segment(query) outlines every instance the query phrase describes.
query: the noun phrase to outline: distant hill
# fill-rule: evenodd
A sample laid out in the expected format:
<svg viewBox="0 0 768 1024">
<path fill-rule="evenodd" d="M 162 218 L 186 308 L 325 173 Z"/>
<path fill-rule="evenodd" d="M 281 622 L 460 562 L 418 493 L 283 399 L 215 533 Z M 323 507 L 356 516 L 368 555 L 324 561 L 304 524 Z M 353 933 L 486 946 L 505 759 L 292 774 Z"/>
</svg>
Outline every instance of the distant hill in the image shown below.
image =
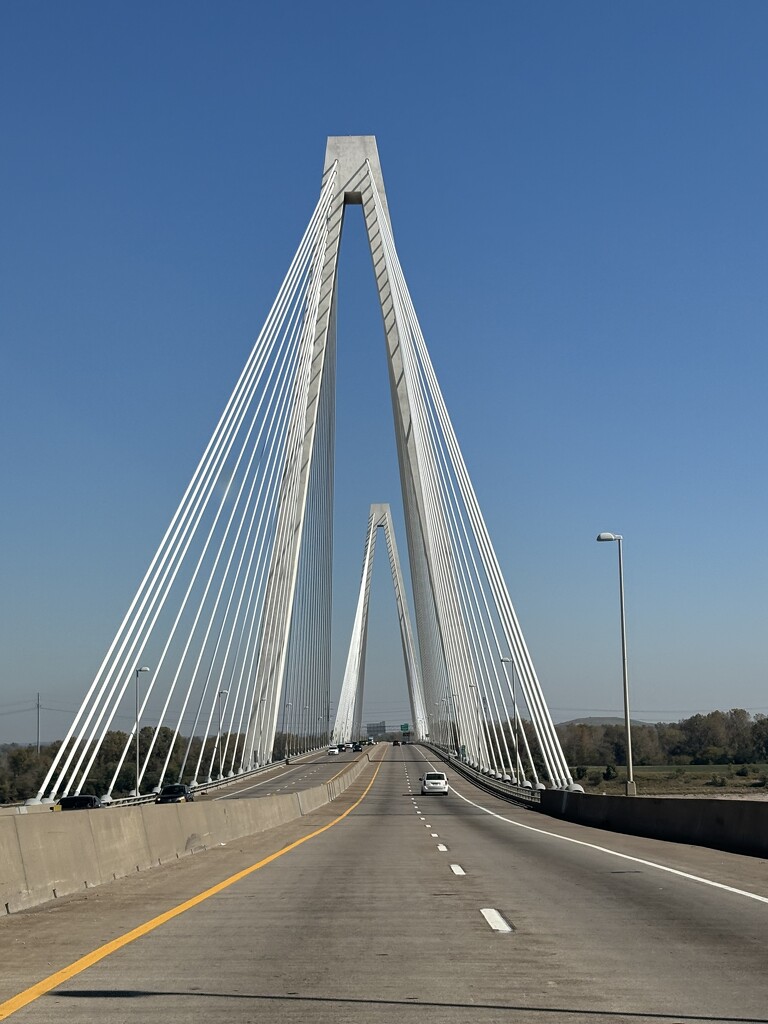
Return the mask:
<svg viewBox="0 0 768 1024">
<path fill-rule="evenodd" d="M 598 726 L 611 726 L 615 725 L 624 726 L 624 717 L 584 717 L 557 723 L 555 725 L 566 726 L 575 725 Z M 630 721 L 632 726 L 639 726 L 653 724 L 645 722 L 631 719 Z"/>
</svg>

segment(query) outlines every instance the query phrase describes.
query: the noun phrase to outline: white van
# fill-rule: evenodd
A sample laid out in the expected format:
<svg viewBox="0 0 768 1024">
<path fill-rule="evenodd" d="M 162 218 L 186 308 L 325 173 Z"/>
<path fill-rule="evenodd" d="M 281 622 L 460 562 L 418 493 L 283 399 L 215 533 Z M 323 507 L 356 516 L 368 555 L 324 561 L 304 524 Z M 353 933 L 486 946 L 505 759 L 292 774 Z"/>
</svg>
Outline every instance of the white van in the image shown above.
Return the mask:
<svg viewBox="0 0 768 1024">
<path fill-rule="evenodd" d="M 433 794 L 448 794 L 448 782 L 445 773 L 433 771 L 431 772 L 426 772 L 424 776 L 420 778 L 422 795 Z"/>
</svg>

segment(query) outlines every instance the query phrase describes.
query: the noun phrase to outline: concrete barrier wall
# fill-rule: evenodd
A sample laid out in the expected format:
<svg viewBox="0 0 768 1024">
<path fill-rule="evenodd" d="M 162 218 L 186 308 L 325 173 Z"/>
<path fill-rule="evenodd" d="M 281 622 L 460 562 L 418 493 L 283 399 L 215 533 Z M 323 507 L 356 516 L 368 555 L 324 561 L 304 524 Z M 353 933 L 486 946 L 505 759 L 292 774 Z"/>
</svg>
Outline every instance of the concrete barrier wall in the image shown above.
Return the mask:
<svg viewBox="0 0 768 1024">
<path fill-rule="evenodd" d="M 146 804 L 120 808 L 0 816 L 0 912 L 13 913 L 57 897 L 91 887 L 293 821 L 330 802 L 352 785 L 369 762 L 357 761 L 333 781 L 298 793 L 259 798 L 166 805 Z"/>
<path fill-rule="evenodd" d="M 552 816 L 603 829 L 664 840 L 711 847 L 731 852 L 764 857 L 768 856 L 768 802 L 748 800 L 600 796 L 549 790 L 541 792 L 540 811 Z"/>
</svg>

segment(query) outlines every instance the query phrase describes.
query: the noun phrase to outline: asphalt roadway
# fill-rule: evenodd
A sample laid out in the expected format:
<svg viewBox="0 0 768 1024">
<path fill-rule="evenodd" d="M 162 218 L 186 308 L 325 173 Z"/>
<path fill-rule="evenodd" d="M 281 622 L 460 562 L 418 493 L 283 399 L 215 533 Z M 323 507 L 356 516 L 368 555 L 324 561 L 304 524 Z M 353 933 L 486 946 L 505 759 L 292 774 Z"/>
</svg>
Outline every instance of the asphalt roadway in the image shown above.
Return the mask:
<svg viewBox="0 0 768 1024">
<path fill-rule="evenodd" d="M 365 745 L 362 752 L 347 751 L 343 754 L 328 756 L 326 747 L 320 752 L 289 759 L 289 765 L 282 764 L 244 780 L 234 780 L 224 788 L 201 793 L 196 799 L 229 800 L 245 797 L 256 798 L 295 792 L 319 786 L 341 774 L 349 764 L 357 760 L 379 759 L 390 748 L 385 744 Z"/>
<path fill-rule="evenodd" d="M 339 800 L 298 822 L 0 921 L 0 1018 L 23 1022 L 272 1022 L 348 1022 L 570 1024 L 621 1022 L 768 1022 L 768 865 L 760 859 L 604 832 L 554 820 L 491 798 L 449 773 L 450 795 L 420 797 L 418 780 L 428 762 L 420 748 L 378 746 L 357 782 Z"/>
</svg>

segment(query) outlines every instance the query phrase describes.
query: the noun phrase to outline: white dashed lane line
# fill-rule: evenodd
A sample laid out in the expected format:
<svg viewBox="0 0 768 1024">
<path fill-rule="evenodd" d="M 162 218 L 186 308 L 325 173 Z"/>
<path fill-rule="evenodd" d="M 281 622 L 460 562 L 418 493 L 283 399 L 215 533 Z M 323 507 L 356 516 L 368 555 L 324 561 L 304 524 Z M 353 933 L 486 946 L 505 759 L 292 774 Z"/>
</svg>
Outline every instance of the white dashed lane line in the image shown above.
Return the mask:
<svg viewBox="0 0 768 1024">
<path fill-rule="evenodd" d="M 483 908 L 480 912 L 486 920 L 490 927 L 497 932 L 508 933 L 512 931 L 512 928 L 506 921 L 498 911 L 492 908 Z"/>
<path fill-rule="evenodd" d="M 440 852 L 447 852 L 447 846 L 441 843 L 442 844 L 437 844 L 437 850 Z"/>
<path fill-rule="evenodd" d="M 453 873 L 458 876 L 465 876 L 465 871 L 461 866 L 457 864 L 451 864 L 450 867 Z"/>
</svg>

